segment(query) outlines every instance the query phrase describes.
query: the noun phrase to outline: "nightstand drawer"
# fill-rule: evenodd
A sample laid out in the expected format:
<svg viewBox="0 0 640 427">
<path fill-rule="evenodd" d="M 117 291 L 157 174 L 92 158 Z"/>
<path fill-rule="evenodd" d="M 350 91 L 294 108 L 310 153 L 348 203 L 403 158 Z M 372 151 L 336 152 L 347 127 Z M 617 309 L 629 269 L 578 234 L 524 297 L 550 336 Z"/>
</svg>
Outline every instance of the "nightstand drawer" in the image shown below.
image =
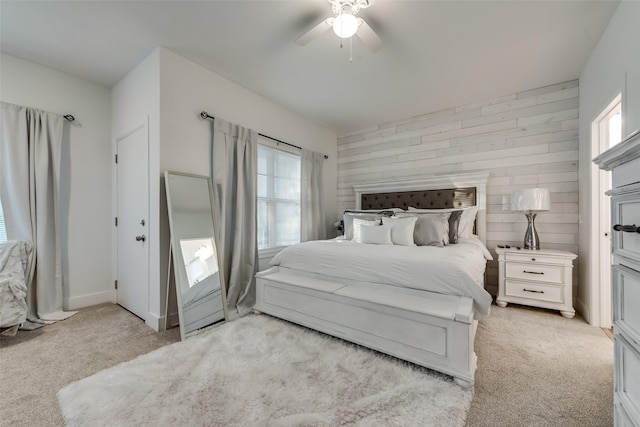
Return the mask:
<svg viewBox="0 0 640 427">
<path fill-rule="evenodd" d="M 515 279 L 530 280 L 540 282 L 562 284 L 564 280 L 564 269 L 562 266 L 540 265 L 533 263 L 522 263 L 510 262 L 505 264 L 506 279 Z"/>
<path fill-rule="evenodd" d="M 536 283 L 523 282 L 507 280 L 505 286 L 505 295 L 509 297 L 515 297 L 531 299 L 556 303 L 563 303 L 564 301 L 563 295 L 564 287 L 562 286 L 547 285 Z"/>
<path fill-rule="evenodd" d="M 506 261 L 533 263 L 540 264 L 547 264 L 564 265 L 564 259 L 556 256 L 542 255 L 526 251 L 530 253 L 506 253 Z"/>
</svg>

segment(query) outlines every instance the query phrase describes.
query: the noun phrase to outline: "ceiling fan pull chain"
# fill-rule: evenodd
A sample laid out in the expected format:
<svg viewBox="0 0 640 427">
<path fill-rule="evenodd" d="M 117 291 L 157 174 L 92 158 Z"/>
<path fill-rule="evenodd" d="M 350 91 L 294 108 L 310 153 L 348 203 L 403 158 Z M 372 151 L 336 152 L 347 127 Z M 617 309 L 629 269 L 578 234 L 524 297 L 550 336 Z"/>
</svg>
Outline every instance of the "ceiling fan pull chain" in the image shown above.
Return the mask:
<svg viewBox="0 0 640 427">
<path fill-rule="evenodd" d="M 352 41 L 353 37 L 350 37 L 349 40 L 349 57 L 349 61 L 351 64 L 352 60 Z"/>
</svg>

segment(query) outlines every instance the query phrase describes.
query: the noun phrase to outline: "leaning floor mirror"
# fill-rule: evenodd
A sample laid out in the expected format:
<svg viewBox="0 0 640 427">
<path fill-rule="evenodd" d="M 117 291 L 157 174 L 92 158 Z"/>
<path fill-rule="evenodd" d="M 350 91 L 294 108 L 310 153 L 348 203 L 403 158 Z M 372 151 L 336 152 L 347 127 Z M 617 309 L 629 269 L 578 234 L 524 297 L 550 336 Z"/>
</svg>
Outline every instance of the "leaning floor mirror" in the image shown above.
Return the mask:
<svg viewBox="0 0 640 427">
<path fill-rule="evenodd" d="M 181 338 L 183 339 L 213 325 L 224 321 L 227 317 L 225 288 L 220 272 L 214 234 L 212 185 L 210 177 L 165 171 L 165 182 L 171 237 L 171 245 Z"/>
</svg>

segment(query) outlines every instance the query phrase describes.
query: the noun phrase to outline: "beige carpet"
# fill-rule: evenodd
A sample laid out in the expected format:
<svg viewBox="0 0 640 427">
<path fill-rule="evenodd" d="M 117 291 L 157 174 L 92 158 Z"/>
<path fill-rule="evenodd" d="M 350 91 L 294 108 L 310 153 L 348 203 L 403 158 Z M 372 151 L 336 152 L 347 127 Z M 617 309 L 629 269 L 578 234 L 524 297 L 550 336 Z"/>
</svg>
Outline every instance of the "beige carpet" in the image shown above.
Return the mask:
<svg viewBox="0 0 640 427">
<path fill-rule="evenodd" d="M 467 426 L 549 426 L 604 427 L 613 425 L 613 344 L 602 329 L 589 326 L 581 318 L 565 319 L 556 312 L 513 305 L 503 308 L 493 305 L 490 317 L 485 321 L 480 322 L 476 340 L 476 351 L 479 361 L 476 376 L 475 394 L 467 421 Z"/>
<path fill-rule="evenodd" d="M 555 312 L 524 308 L 511 305 L 506 308 L 492 307 L 491 316 L 480 323 L 475 345 L 479 361 L 473 400 L 467 421 L 467 426 L 612 426 L 612 343 L 602 330 L 588 326 L 580 319 L 565 319 Z M 17 337 L 0 337 L 0 426 L 55 426 L 64 425 L 56 396 L 58 390 L 71 383 L 109 367 L 136 357 L 179 339 L 179 332 L 175 329 L 162 333 L 155 333 L 136 317 L 115 305 L 105 304 L 82 310 L 70 319 L 30 332 L 20 331 Z"/>
<path fill-rule="evenodd" d="M 263 426 L 283 427 L 382 426 L 403 427 L 417 425 L 463 427 L 473 394 L 472 390 L 460 388 L 450 377 L 297 325 L 265 315 L 249 315 L 209 330 L 185 341 L 167 346 L 74 383 L 62 389 L 58 395 L 64 418 L 70 427 L 113 425 L 121 427 L 190 426 L 226 427 Z"/>
<path fill-rule="evenodd" d="M 16 337 L 0 337 L 0 426 L 62 426 L 63 421 L 56 396 L 57 391 L 72 382 L 89 376 L 101 370 L 129 360 L 180 339 L 178 328 L 162 333 L 156 333 L 135 316 L 118 306 L 111 304 L 103 304 L 81 310 L 73 317 L 34 331 L 19 331 Z"/>
</svg>

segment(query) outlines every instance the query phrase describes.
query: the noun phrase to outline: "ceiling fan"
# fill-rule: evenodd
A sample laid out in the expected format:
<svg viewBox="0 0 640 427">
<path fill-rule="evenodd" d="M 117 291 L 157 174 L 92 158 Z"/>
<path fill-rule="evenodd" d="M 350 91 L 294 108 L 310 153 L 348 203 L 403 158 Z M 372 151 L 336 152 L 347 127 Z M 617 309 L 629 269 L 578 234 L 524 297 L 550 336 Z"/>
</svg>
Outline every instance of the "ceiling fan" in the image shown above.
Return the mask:
<svg viewBox="0 0 640 427">
<path fill-rule="evenodd" d="M 327 0 L 331 3 L 333 12 L 336 16 L 327 18 L 296 39 L 295 43 L 302 46 L 305 45 L 315 38 L 322 34 L 330 28 L 332 28 L 337 36 L 343 39 L 348 39 L 355 35 L 362 40 L 365 45 L 373 52 L 377 51 L 382 48 L 383 43 L 380 38 L 363 19 L 356 16 L 360 9 L 368 8 L 372 4 L 371 0 Z"/>
</svg>

